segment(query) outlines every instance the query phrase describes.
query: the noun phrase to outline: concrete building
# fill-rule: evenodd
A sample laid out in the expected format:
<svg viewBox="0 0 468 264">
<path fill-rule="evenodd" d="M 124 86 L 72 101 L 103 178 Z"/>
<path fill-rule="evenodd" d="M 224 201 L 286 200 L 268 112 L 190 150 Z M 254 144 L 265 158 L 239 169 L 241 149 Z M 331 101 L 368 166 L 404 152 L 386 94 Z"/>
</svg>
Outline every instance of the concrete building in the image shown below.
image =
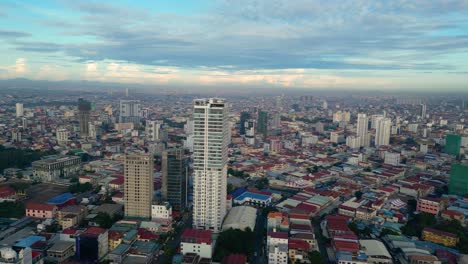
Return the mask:
<svg viewBox="0 0 468 264">
<path fill-rule="evenodd" d="M 264 111 L 260 111 L 258 112 L 257 125 L 257 132 L 265 137 L 267 136 L 268 130 L 268 112 Z"/>
<path fill-rule="evenodd" d="M 450 172 L 449 193 L 463 196 L 468 194 L 468 164 L 452 164 Z"/>
<path fill-rule="evenodd" d="M 218 232 L 221 228 L 222 222 L 226 214 L 227 180 L 227 163 L 228 141 L 228 106 L 224 99 L 198 99 L 194 101 L 194 145 L 193 164 L 194 176 L 193 191 L 194 195 L 193 200 L 193 227 L 200 229 L 206 229 Z"/>
<path fill-rule="evenodd" d="M 180 249 L 182 254 L 194 253 L 198 255 L 202 258 L 211 258 L 213 253 L 214 245 L 211 237 L 213 233 L 209 230 L 186 229 L 183 233 L 181 237 Z"/>
<path fill-rule="evenodd" d="M 163 122 L 158 120 L 147 120 L 146 123 L 145 132 L 146 136 L 149 141 L 153 141 L 166 140 L 167 136 L 165 131 L 163 127 Z"/>
<path fill-rule="evenodd" d="M 424 212 L 438 216 L 441 211 L 443 207 L 443 204 L 440 198 L 435 198 L 425 197 L 427 198 L 422 198 L 418 199 L 417 206 L 416 210 L 419 212 Z"/>
<path fill-rule="evenodd" d="M 167 202 L 163 202 L 165 203 L 157 204 L 153 204 L 151 207 L 151 216 L 152 220 L 163 219 L 167 220 L 168 219 L 172 219 L 172 206 Z"/>
<path fill-rule="evenodd" d="M 138 100 L 120 100 L 119 117 L 119 123 L 132 123 L 136 125 L 140 124 L 141 114 L 141 110 L 140 101 Z"/>
<path fill-rule="evenodd" d="M 16 103 L 16 117 L 18 118 L 24 116 L 24 111 L 23 104 L 21 103 Z"/>
<path fill-rule="evenodd" d="M 53 156 L 48 156 L 41 160 L 36 161 L 32 162 L 33 177 L 34 177 L 42 181 L 48 182 L 57 180 L 60 178 L 69 178 L 73 176 L 77 175 L 81 168 L 81 158 L 76 156 L 56 155 L 51 155 Z"/>
<path fill-rule="evenodd" d="M 389 264 L 393 263 L 392 258 L 392 257 L 386 247 L 381 241 L 377 240 L 369 239 L 370 240 L 364 239 L 360 239 L 359 242 L 361 251 L 367 256 L 367 263 L 374 263 Z"/>
<path fill-rule="evenodd" d="M 376 127 L 375 142 L 375 146 L 388 145 L 389 145 L 390 141 L 390 131 L 392 123 L 390 118 L 383 118 L 380 118 L 376 119 Z"/>
<path fill-rule="evenodd" d="M 82 98 L 81 97 L 78 101 L 78 110 L 80 129 L 80 135 L 82 138 L 86 138 L 89 134 L 89 123 L 90 119 L 91 103 L 87 101 Z"/>
<path fill-rule="evenodd" d="M 397 153 L 386 151 L 384 155 L 384 163 L 392 165 L 397 166 L 400 164 L 401 157 L 400 153 Z"/>
<path fill-rule="evenodd" d="M 169 202 L 174 210 L 181 211 L 186 207 L 187 203 L 188 175 L 189 170 L 188 161 L 185 155 L 184 149 L 170 149 L 162 152 L 162 166 L 161 170 L 162 176 L 162 186 L 161 191 L 163 200 Z"/>
<path fill-rule="evenodd" d="M 236 206 L 231 209 L 227 215 L 226 219 L 224 220 L 223 227 L 223 231 L 230 229 L 230 228 L 235 229 L 245 230 L 248 228 L 253 231 L 255 227 L 257 213 L 257 209 L 247 206 Z"/>
<path fill-rule="evenodd" d="M 346 145 L 350 147 L 351 148 L 355 149 L 360 147 L 361 145 L 361 140 L 360 136 L 348 136 L 346 139 Z"/>
<path fill-rule="evenodd" d="M 126 154 L 124 164 L 125 168 L 124 171 L 125 181 L 124 185 L 125 205 L 125 216 L 129 217 L 146 218 L 151 218 L 151 210 L 153 194 L 153 180 L 154 160 L 153 155 L 147 154 Z"/>
<path fill-rule="evenodd" d="M 57 141 L 59 145 L 65 145 L 67 144 L 69 139 L 68 130 L 64 128 L 59 128 L 58 130 L 57 128 L 56 135 Z"/>
<path fill-rule="evenodd" d="M 338 111 L 334 113 L 333 118 L 333 122 L 349 122 L 350 120 L 350 112 L 348 111 Z"/>
<path fill-rule="evenodd" d="M 366 147 L 370 145 L 370 137 L 368 131 L 368 126 L 369 120 L 366 114 L 360 113 L 362 114 L 358 114 L 357 121 L 356 133 L 359 138 L 360 136 L 360 146 L 362 147 Z"/>
<path fill-rule="evenodd" d="M 282 232 L 267 232 L 267 243 L 268 259 L 268 263 L 273 264 L 288 264 L 288 244 L 289 240 L 288 237 L 288 233 Z"/>
<path fill-rule="evenodd" d="M 79 234 L 76 238 L 76 256 L 81 262 L 85 262 L 89 263 L 98 262 L 106 255 L 109 249 L 108 244 L 108 233 L 107 229 L 96 227 L 88 227 L 83 233 Z"/>
</svg>

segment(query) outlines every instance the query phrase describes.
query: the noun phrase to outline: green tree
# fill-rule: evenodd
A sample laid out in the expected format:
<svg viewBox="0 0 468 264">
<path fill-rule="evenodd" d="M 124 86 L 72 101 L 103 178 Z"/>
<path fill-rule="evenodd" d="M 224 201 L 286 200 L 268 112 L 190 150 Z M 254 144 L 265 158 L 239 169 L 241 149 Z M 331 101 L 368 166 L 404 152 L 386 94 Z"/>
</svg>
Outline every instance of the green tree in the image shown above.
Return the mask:
<svg viewBox="0 0 468 264">
<path fill-rule="evenodd" d="M 234 186 L 232 184 L 228 183 L 227 186 L 227 193 L 231 193 L 234 189 Z"/>
<path fill-rule="evenodd" d="M 244 231 L 236 229 L 230 229 L 219 233 L 213 258 L 216 261 L 220 261 L 227 255 L 234 253 L 242 254 L 247 255 L 251 255 L 253 251 L 253 245 L 255 238 L 255 234 L 248 228 Z"/>
<path fill-rule="evenodd" d="M 103 212 L 99 212 L 95 218 L 94 221 L 101 227 L 106 228 L 106 229 L 111 227 L 114 223 L 114 219 L 107 213 Z"/>
<path fill-rule="evenodd" d="M 354 194 L 357 199 L 361 199 L 363 194 L 362 191 L 356 191 Z"/>
<path fill-rule="evenodd" d="M 407 209 L 409 214 L 413 214 L 415 211 L 417 207 L 417 201 L 415 199 L 411 199 L 407 201 Z"/>
<path fill-rule="evenodd" d="M 9 218 L 20 218 L 25 215 L 25 208 L 23 203 L 7 201 L 5 201 L 0 203 L 0 217 Z"/>
<path fill-rule="evenodd" d="M 310 263 L 317 264 L 323 264 L 324 262 L 322 255 L 317 251 L 312 251 L 308 253 L 308 260 L 309 258 Z"/>
</svg>

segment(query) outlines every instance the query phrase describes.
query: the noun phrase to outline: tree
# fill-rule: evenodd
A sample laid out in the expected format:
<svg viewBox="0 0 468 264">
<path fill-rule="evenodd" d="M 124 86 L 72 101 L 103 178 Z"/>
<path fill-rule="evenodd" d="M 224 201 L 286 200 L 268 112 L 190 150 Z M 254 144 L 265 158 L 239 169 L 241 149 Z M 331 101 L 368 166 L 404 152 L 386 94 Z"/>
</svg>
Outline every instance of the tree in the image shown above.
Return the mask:
<svg viewBox="0 0 468 264">
<path fill-rule="evenodd" d="M 357 199 L 361 199 L 363 194 L 362 191 L 356 191 L 354 194 Z"/>
<path fill-rule="evenodd" d="M 227 186 L 227 193 L 231 193 L 234 189 L 234 186 L 230 183 L 228 183 Z"/>
<path fill-rule="evenodd" d="M 0 203 L 0 217 L 9 218 L 19 218 L 25 215 L 25 208 L 23 203 L 7 201 L 5 201 Z"/>
<path fill-rule="evenodd" d="M 216 261 L 220 261 L 227 255 L 234 253 L 242 254 L 247 255 L 251 255 L 253 251 L 253 244 L 255 239 L 255 235 L 249 227 L 244 231 L 236 229 L 230 229 L 219 233 L 213 258 Z"/>
<path fill-rule="evenodd" d="M 323 264 L 324 262 L 322 255 L 317 251 L 312 251 L 308 253 L 308 258 L 310 262 L 310 263 L 319 264 Z"/>
<path fill-rule="evenodd" d="M 408 212 L 409 214 L 413 214 L 415 211 L 417 207 L 417 201 L 415 199 L 411 199 L 407 201 L 407 206 Z"/>
<path fill-rule="evenodd" d="M 111 227 L 114 223 L 113 218 L 107 213 L 103 212 L 99 212 L 97 216 L 96 216 L 94 220 L 99 226 L 107 229 Z"/>
</svg>

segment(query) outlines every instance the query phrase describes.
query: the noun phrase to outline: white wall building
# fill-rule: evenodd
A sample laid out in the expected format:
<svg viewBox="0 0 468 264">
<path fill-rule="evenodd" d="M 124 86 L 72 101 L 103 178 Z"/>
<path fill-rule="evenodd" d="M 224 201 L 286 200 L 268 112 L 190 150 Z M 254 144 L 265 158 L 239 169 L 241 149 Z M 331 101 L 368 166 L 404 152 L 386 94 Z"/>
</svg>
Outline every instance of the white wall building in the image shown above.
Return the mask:
<svg viewBox="0 0 468 264">
<path fill-rule="evenodd" d="M 346 145 L 350 147 L 351 148 L 356 149 L 354 148 L 359 148 L 361 144 L 361 138 L 358 136 L 348 136 L 346 139 Z"/>
<path fill-rule="evenodd" d="M 166 136 L 165 137 L 165 132 L 163 128 L 163 122 L 158 120 L 150 120 L 146 121 L 145 133 L 148 140 L 151 141 L 165 140 Z"/>
<path fill-rule="evenodd" d="M 216 232 L 220 231 L 223 220 L 226 214 L 227 176 L 228 128 L 228 106 L 224 99 L 209 98 L 211 99 L 200 99 L 194 100 L 194 141 L 193 164 L 194 175 L 193 192 L 193 227 L 199 229 L 206 229 Z"/>
<path fill-rule="evenodd" d="M 65 145 L 67 144 L 69 139 L 68 130 L 64 128 L 59 128 L 58 130 L 57 128 L 56 135 L 57 141 L 59 145 Z"/>
<path fill-rule="evenodd" d="M 375 142 L 375 146 L 388 145 L 389 145 L 390 141 L 390 132 L 391 126 L 392 124 L 391 119 L 382 117 L 376 120 L 376 127 Z"/>
<path fill-rule="evenodd" d="M 159 219 L 172 219 L 172 209 L 171 205 L 167 202 L 160 204 L 152 204 L 151 209 L 151 216 L 152 220 Z"/>
<path fill-rule="evenodd" d="M 139 123 L 141 115 L 141 110 L 140 101 L 138 100 L 122 100 L 120 101 L 119 116 L 119 123 L 123 123 L 130 122 L 135 124 Z"/>
<path fill-rule="evenodd" d="M 393 166 L 398 166 L 400 164 L 400 160 L 401 156 L 400 153 L 395 153 L 386 151 L 385 153 L 384 162 L 386 164 L 395 165 Z"/>
<path fill-rule="evenodd" d="M 22 117 L 24 115 L 24 111 L 23 104 L 21 103 L 16 103 L 16 117 Z"/>
<path fill-rule="evenodd" d="M 359 114 L 358 115 L 356 131 L 357 136 L 361 137 L 360 138 L 360 146 L 362 147 L 366 147 L 370 145 L 370 136 L 368 130 L 368 124 L 369 120 L 366 114 L 361 114 L 363 113 Z"/>
</svg>

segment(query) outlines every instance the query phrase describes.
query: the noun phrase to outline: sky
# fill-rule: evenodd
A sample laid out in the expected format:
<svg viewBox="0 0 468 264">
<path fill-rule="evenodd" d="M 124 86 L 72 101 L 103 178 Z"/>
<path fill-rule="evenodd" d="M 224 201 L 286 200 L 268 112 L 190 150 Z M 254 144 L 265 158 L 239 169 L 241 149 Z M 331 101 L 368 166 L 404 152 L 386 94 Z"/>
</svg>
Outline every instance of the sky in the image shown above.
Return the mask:
<svg viewBox="0 0 468 264">
<path fill-rule="evenodd" d="M 468 0 L 391 0 L 387 1 L 365 0 L 329 0 L 325 1 L 299 0 L 171 0 L 133 1 L 129 0 L 99 1 L 65 0 L 19 1 L 1 0 L 0 5 L 0 79 L 26 78 L 34 80 L 80 80 L 163 86 L 207 86 L 228 89 L 236 87 L 329 89 L 333 88 L 354 89 L 468 91 Z"/>
</svg>

